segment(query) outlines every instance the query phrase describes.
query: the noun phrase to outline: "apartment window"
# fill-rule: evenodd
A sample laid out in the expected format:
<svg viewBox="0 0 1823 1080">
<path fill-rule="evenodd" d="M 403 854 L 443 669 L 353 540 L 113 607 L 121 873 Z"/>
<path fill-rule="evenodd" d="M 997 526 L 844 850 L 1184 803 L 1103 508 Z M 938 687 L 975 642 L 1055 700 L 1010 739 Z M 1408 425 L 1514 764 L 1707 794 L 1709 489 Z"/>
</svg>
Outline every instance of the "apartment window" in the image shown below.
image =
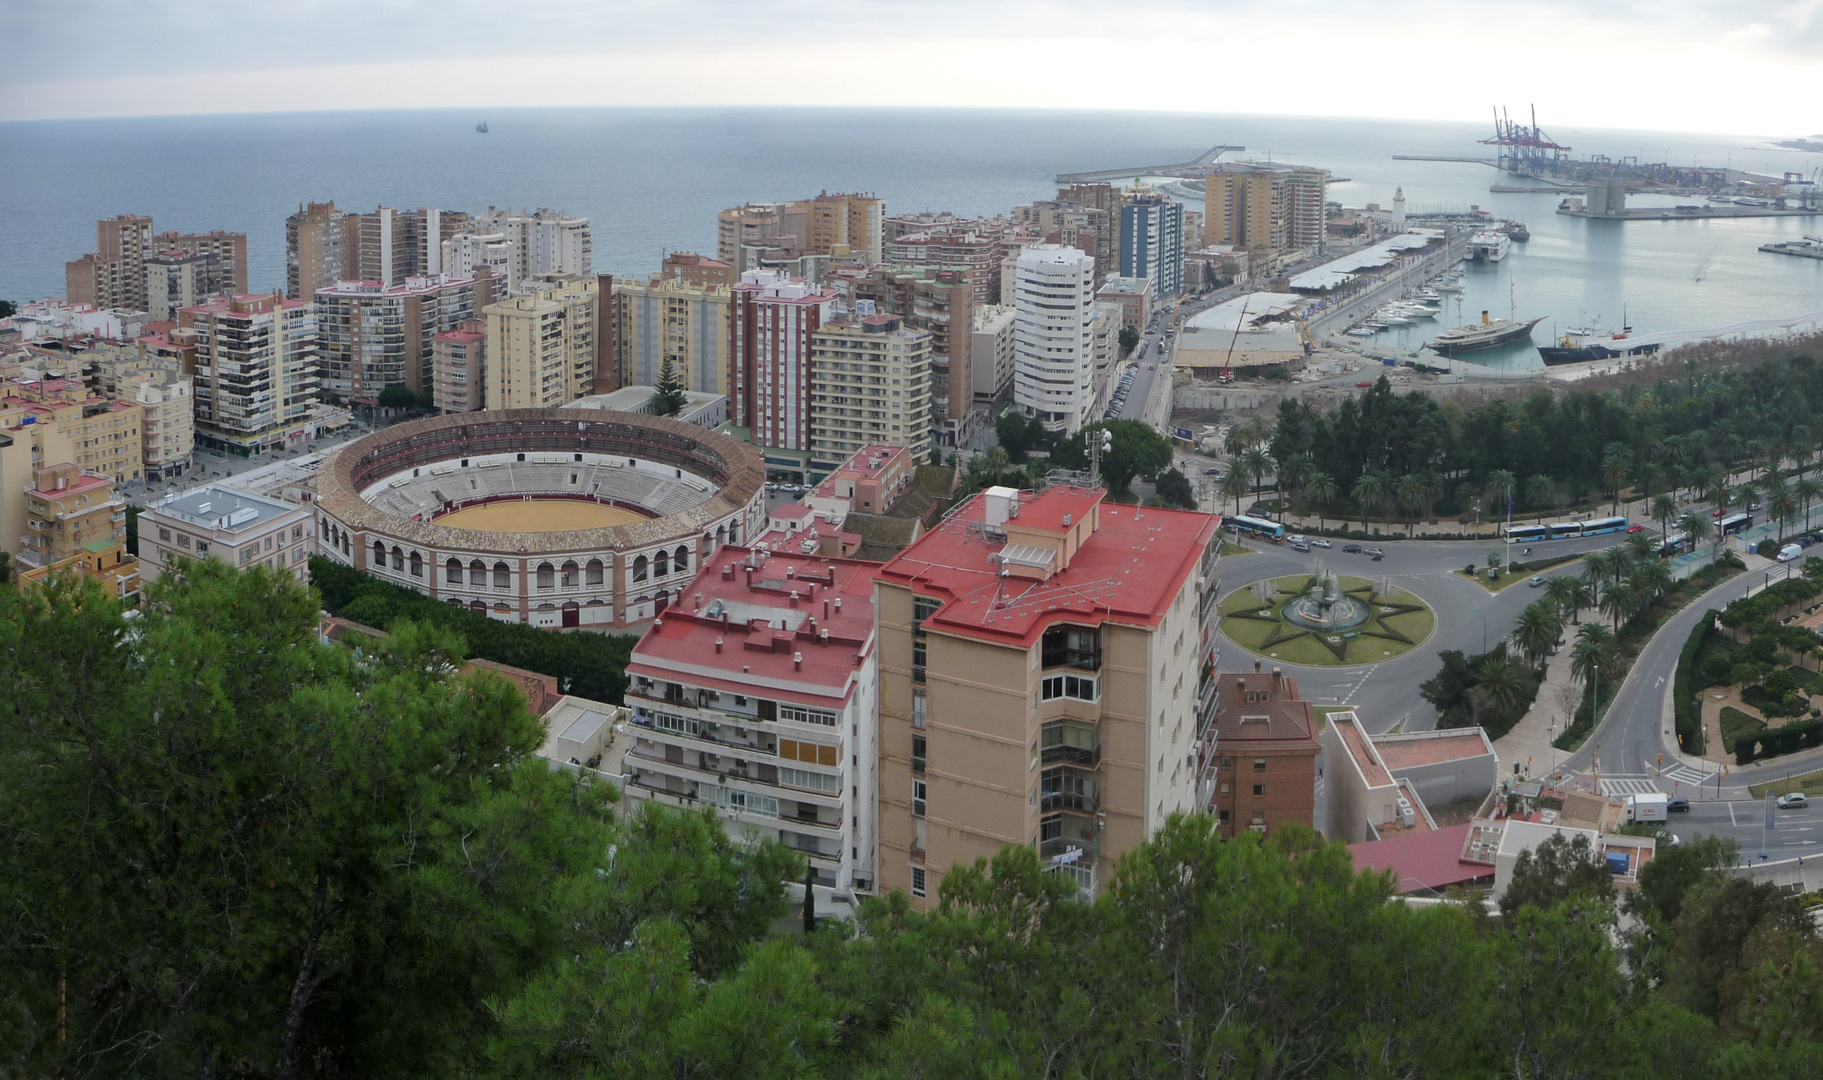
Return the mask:
<svg viewBox="0 0 1823 1080">
<path fill-rule="evenodd" d="M 1261 784 L 1252 785 L 1252 794 L 1255 796 L 1263 796 L 1265 785 Z"/>
<path fill-rule="evenodd" d="M 178 537 L 178 542 L 180 547 L 186 549 L 191 548 L 191 538 L 187 535 L 181 533 Z"/>
<path fill-rule="evenodd" d="M 836 768 L 839 764 L 839 751 L 837 747 L 792 739 L 779 739 L 778 752 L 781 758 Z"/>
<path fill-rule="evenodd" d="M 914 640 L 913 650 L 912 677 L 915 682 L 926 682 L 928 650 L 926 640 L 920 637 Z"/>
<path fill-rule="evenodd" d="M 195 550 L 199 556 L 207 555 L 210 549 L 209 543 L 201 540 L 197 540 Z"/>
<path fill-rule="evenodd" d="M 924 730 L 927 725 L 927 711 L 928 707 L 927 692 L 922 688 L 914 688 L 912 696 L 912 710 L 911 715 L 912 727 L 916 730 Z"/>
<path fill-rule="evenodd" d="M 1234 767 L 1234 759 L 1231 757 L 1223 757 L 1219 767 L 1225 770 L 1232 770 Z"/>
<path fill-rule="evenodd" d="M 922 898 L 926 896 L 926 870 L 921 867 L 912 867 L 911 872 L 911 895 Z"/>
<path fill-rule="evenodd" d="M 239 563 L 246 564 L 251 560 L 254 550 L 250 547 L 241 549 L 239 553 Z"/>
<path fill-rule="evenodd" d="M 1256 758 L 1253 762 L 1253 771 L 1258 772 L 1262 772 L 1266 770 L 1267 762 L 1265 758 Z"/>
<path fill-rule="evenodd" d="M 771 817 L 778 817 L 778 802 L 774 797 L 719 786 L 702 785 L 699 790 L 703 801 L 720 808 Z"/>
<path fill-rule="evenodd" d="M 913 791 L 912 800 L 912 812 L 914 817 L 921 818 L 926 817 L 928 788 L 926 781 L 920 780 L 914 780 L 912 786 Z"/>
<path fill-rule="evenodd" d="M 168 543 L 171 539 L 171 533 L 169 529 L 160 527 L 158 530 L 158 537 L 160 541 Z"/>
<path fill-rule="evenodd" d="M 824 774 L 780 765 L 778 772 L 780 785 L 839 795 L 842 787 L 842 782 L 839 775 Z"/>
<path fill-rule="evenodd" d="M 653 725 L 656 730 L 694 737 L 700 733 L 700 725 L 698 720 L 662 712 L 655 712 L 651 714 Z"/>
<path fill-rule="evenodd" d="M 1263 811 L 1254 811 L 1249 826 L 1252 831 L 1261 832 L 1266 831 L 1266 821 Z"/>
<path fill-rule="evenodd" d="M 911 764 L 914 771 L 921 772 L 927 771 L 927 740 L 925 736 L 913 734 L 912 739 Z"/>
<path fill-rule="evenodd" d="M 1042 665 L 1047 668 L 1065 666 L 1093 671 L 1098 669 L 1101 655 L 1099 628 L 1061 625 L 1045 630 L 1042 640 Z"/>
<path fill-rule="evenodd" d="M 1098 700 L 1097 678 L 1085 676 L 1060 675 L 1047 677 L 1042 680 L 1041 691 L 1041 700 L 1048 701 L 1063 699 L 1071 699 L 1093 702 Z"/>
<path fill-rule="evenodd" d="M 777 703 L 776 719 L 792 721 L 830 727 L 836 726 L 837 718 L 835 713 L 787 703 Z"/>
</svg>

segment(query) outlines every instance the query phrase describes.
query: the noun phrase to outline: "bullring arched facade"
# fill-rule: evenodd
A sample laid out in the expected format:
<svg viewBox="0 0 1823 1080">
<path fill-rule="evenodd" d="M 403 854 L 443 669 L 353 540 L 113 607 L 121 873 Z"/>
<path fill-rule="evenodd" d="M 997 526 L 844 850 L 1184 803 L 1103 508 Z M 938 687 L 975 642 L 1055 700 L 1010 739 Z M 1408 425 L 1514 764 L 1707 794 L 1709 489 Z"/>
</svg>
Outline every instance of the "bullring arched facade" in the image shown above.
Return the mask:
<svg viewBox="0 0 1823 1080">
<path fill-rule="evenodd" d="M 318 548 L 325 557 L 427 595 L 501 620 L 547 627 L 625 628 L 650 618 L 678 600 L 703 557 L 722 543 L 745 543 L 765 529 L 764 467 L 759 453 L 745 443 L 672 420 L 645 415 L 554 409 L 457 414 L 399 424 L 351 444 L 326 461 L 317 477 L 316 524 Z M 436 520 L 459 508 L 531 498 L 605 503 L 641 516 L 628 524 L 560 532 L 499 532 L 439 525 Z"/>
</svg>

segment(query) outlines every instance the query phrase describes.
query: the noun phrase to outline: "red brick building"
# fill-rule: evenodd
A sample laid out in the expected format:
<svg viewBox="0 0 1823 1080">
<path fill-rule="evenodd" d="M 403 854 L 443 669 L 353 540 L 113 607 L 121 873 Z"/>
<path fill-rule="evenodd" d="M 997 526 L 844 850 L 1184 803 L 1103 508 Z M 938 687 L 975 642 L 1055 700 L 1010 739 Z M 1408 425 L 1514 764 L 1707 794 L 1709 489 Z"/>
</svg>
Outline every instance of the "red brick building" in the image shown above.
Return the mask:
<svg viewBox="0 0 1823 1080">
<path fill-rule="evenodd" d="M 1320 749 L 1313 705 L 1300 698 L 1296 679 L 1284 676 L 1278 668 L 1263 673 L 1257 660 L 1252 673 L 1219 674 L 1214 722 L 1216 751 L 1220 759 L 1210 808 L 1218 817 L 1221 836 L 1232 837 L 1244 829 L 1265 833 L 1288 821 L 1314 826 L 1315 759 Z"/>
</svg>

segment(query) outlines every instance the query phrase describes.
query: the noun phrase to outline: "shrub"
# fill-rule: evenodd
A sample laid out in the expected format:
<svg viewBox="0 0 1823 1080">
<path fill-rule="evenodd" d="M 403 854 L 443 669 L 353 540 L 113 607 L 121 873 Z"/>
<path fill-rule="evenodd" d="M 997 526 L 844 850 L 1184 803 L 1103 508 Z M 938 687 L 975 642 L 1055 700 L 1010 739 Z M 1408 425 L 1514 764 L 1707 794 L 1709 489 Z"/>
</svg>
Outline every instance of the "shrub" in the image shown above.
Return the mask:
<svg viewBox="0 0 1823 1080">
<path fill-rule="evenodd" d="M 1699 701 L 1696 695 L 1701 688 L 1696 685 L 1696 657 L 1714 633 L 1713 623 L 1717 614 L 1712 608 L 1694 626 L 1681 651 L 1674 675 L 1673 693 L 1675 722 L 1673 726 L 1686 753 L 1701 754 L 1704 750 L 1704 736 Z"/>
</svg>

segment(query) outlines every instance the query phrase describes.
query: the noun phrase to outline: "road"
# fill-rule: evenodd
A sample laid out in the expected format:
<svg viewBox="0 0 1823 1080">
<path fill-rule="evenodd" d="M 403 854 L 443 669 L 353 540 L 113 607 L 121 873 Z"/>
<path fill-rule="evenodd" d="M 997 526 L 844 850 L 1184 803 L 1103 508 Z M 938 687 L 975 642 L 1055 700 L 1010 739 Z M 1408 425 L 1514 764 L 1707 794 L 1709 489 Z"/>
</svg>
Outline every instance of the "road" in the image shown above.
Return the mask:
<svg viewBox="0 0 1823 1080">
<path fill-rule="evenodd" d="M 1771 811 L 1772 830 L 1764 828 L 1768 819 L 1767 799 L 1745 799 L 1741 800 L 1693 801 L 1690 812 L 1669 815 L 1668 828 L 1685 842 L 1703 835 L 1716 835 L 1736 839 L 1745 862 L 1772 861 L 1823 854 L 1823 807 Z"/>
</svg>

